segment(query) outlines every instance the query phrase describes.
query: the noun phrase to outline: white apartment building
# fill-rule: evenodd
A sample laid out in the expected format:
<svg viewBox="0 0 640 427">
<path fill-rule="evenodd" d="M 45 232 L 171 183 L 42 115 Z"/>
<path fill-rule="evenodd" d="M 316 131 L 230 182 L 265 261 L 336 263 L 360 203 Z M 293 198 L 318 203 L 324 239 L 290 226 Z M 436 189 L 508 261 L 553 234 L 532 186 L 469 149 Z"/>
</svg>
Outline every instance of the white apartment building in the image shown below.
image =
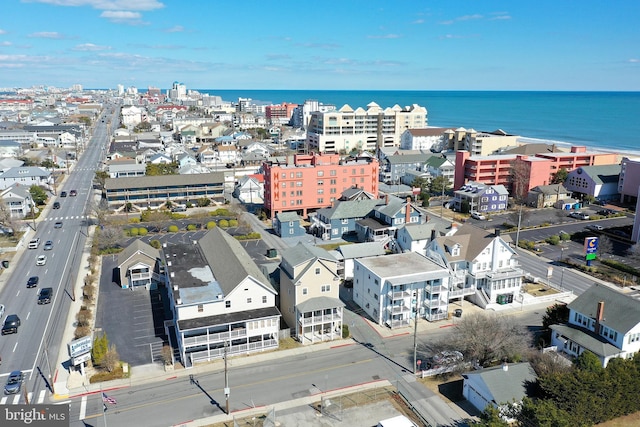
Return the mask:
<svg viewBox="0 0 640 427">
<path fill-rule="evenodd" d="M 404 150 L 418 150 L 440 152 L 446 137 L 444 133 L 449 128 L 431 127 L 425 128 L 414 128 L 405 130 L 401 135 L 400 140 L 400 148 Z"/>
<path fill-rule="evenodd" d="M 448 318 L 448 293 L 450 272 L 447 267 L 440 265 L 432 260 L 414 252 L 354 259 L 353 299 L 370 317 L 380 325 L 385 325 L 391 328 L 408 326 L 415 317 L 415 310 L 417 307 L 419 315 L 430 321 L 440 320 Z"/>
<path fill-rule="evenodd" d="M 317 150 L 324 153 L 337 153 L 341 151 L 349 152 L 353 150 L 374 150 L 379 147 L 398 147 L 400 143 L 400 137 L 405 130 L 413 128 L 423 128 L 427 126 L 427 109 L 416 104 L 403 108 L 397 105 L 384 109 L 373 102 L 368 104 L 366 109 L 360 107 L 354 110 L 347 104 L 337 111 L 327 112 L 311 112 L 306 141 L 308 149 Z"/>
</svg>

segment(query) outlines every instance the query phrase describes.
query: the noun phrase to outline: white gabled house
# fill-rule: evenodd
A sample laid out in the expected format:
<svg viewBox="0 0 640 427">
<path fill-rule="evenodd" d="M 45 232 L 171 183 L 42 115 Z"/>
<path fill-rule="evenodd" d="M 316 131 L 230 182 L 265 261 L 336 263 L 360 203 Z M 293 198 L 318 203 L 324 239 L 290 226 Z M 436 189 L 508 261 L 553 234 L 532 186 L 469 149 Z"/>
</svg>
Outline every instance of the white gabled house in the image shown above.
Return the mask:
<svg viewBox="0 0 640 427">
<path fill-rule="evenodd" d="M 483 308 L 489 308 L 493 304 L 506 304 L 514 302 L 519 295 L 522 283 L 523 271 L 519 267 L 514 257 L 516 253 L 500 235 L 471 225 L 465 225 L 457 229 L 454 234 L 437 238 L 431 241 L 427 249 L 427 257 L 446 264 L 452 273 L 452 280 L 449 295 L 452 299 L 457 298 L 469 297 L 473 302 Z"/>
<path fill-rule="evenodd" d="M 29 187 L 15 183 L 14 184 L 0 192 L 0 198 L 8 210 L 11 218 L 23 218 L 30 213 L 32 208 L 36 209 L 34 202 L 29 191 Z"/>
<path fill-rule="evenodd" d="M 246 354 L 278 348 L 278 335 L 281 315 L 276 306 L 276 291 L 240 243 L 226 232 L 216 227 L 193 243 L 175 243 L 163 248 L 168 284 L 172 290 L 171 306 L 175 320 L 164 323 L 169 336 L 169 328 L 174 328 L 182 363 L 188 368 L 197 363 L 210 361 L 224 357 L 226 343 L 228 355 Z"/>
<path fill-rule="evenodd" d="M 569 304 L 569 321 L 565 324 L 550 325 L 552 332 L 551 345 L 556 347 L 557 351 L 576 357 L 586 350 L 590 351 L 598 356 L 604 368 L 613 357 L 632 358 L 640 349 L 640 301 L 630 296 L 604 285 L 594 284 Z"/>
</svg>

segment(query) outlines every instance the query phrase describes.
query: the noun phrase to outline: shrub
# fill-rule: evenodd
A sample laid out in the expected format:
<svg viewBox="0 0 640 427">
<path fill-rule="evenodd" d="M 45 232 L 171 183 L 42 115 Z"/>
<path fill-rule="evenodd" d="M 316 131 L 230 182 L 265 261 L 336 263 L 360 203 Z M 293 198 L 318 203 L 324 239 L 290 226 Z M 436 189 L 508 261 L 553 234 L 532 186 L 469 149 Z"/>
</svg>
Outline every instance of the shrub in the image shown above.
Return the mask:
<svg viewBox="0 0 640 427">
<path fill-rule="evenodd" d="M 187 202 L 185 206 L 186 206 L 187 209 L 189 209 L 193 207 L 193 204 L 191 202 Z"/>
<path fill-rule="evenodd" d="M 118 379 L 125 378 L 124 372 L 121 365 L 117 367 L 111 372 L 104 371 L 96 374 L 90 377 L 90 383 L 94 383 L 113 380 Z"/>
<path fill-rule="evenodd" d="M 179 229 L 177 225 L 170 225 L 168 228 L 168 232 L 172 232 L 174 233 L 179 231 Z"/>
<path fill-rule="evenodd" d="M 162 245 L 160 241 L 155 239 L 150 241 L 150 246 L 151 246 L 156 249 L 161 249 Z"/>
<path fill-rule="evenodd" d="M 560 242 L 560 237 L 557 235 L 553 235 L 549 237 L 548 237 L 545 241 L 551 245 L 558 245 Z"/>
<path fill-rule="evenodd" d="M 140 223 L 141 221 L 142 220 L 138 217 L 132 217 L 134 218 L 129 218 L 128 222 L 131 223 Z"/>
<path fill-rule="evenodd" d="M 206 229 L 212 229 L 216 227 L 217 225 L 215 221 L 209 221 L 206 225 Z"/>
<path fill-rule="evenodd" d="M 211 204 L 211 200 L 208 198 L 204 197 L 197 200 L 197 206 L 200 207 L 205 207 L 210 205 Z"/>
<path fill-rule="evenodd" d="M 571 235 L 567 233 L 563 232 L 562 231 L 559 235 L 560 240 L 565 241 L 567 241 L 571 239 Z"/>
<path fill-rule="evenodd" d="M 238 225 L 238 220 L 234 219 L 232 219 L 228 221 L 229 227 L 237 227 Z"/>
<path fill-rule="evenodd" d="M 105 333 L 101 335 L 95 338 L 94 337 L 93 346 L 91 350 L 91 355 L 94 365 L 101 365 L 103 362 L 103 360 L 109 349 L 108 339 Z"/>
<path fill-rule="evenodd" d="M 342 338 L 348 338 L 350 335 L 350 333 L 348 325 L 344 324 L 342 326 Z"/>
<path fill-rule="evenodd" d="M 194 224 L 188 224 L 187 226 L 187 230 L 189 231 L 193 231 L 197 229 L 197 226 Z"/>
<path fill-rule="evenodd" d="M 145 227 L 141 227 L 139 228 L 138 229 L 138 235 L 141 236 L 146 236 L 148 233 L 148 229 L 144 228 Z"/>
<path fill-rule="evenodd" d="M 223 219 L 219 221 L 218 225 L 222 228 L 228 228 L 229 226 L 229 222 L 225 219 Z"/>
<path fill-rule="evenodd" d="M 231 216 L 231 212 L 228 209 L 224 208 L 218 208 L 220 209 L 216 209 L 213 213 L 214 216 Z"/>
<path fill-rule="evenodd" d="M 133 237 L 138 236 L 139 232 L 139 229 L 137 228 L 132 228 L 127 231 L 129 232 L 128 234 Z"/>
<path fill-rule="evenodd" d="M 92 317 L 91 309 L 90 311 L 87 307 L 82 307 L 76 315 L 76 323 L 78 327 L 89 326 L 89 323 Z"/>
<path fill-rule="evenodd" d="M 88 336 L 91 334 L 91 328 L 88 326 L 77 326 L 75 330 L 74 335 L 75 339 L 77 339 Z"/>
</svg>

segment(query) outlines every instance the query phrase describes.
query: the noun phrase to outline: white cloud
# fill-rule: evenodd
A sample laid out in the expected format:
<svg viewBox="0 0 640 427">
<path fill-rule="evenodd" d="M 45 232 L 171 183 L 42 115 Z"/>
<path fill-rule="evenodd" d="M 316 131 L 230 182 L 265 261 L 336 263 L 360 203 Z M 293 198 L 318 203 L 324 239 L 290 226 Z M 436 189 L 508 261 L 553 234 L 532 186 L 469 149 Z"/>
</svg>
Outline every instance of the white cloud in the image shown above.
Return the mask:
<svg viewBox="0 0 640 427">
<path fill-rule="evenodd" d="M 628 61 L 628 62 L 633 63 L 640 63 L 640 59 L 636 58 L 630 58 Z"/>
<path fill-rule="evenodd" d="M 7 41 L 2 41 L 4 42 L 0 42 L 0 46 L 11 46 L 12 44 L 11 42 Z"/>
<path fill-rule="evenodd" d="M 28 35 L 28 37 L 33 38 L 38 38 L 57 39 L 63 39 L 64 37 L 63 35 L 57 32 L 38 32 Z"/>
<path fill-rule="evenodd" d="M 184 27 L 180 25 L 176 25 L 176 26 L 166 29 L 165 32 L 170 33 L 183 32 L 185 31 Z"/>
<path fill-rule="evenodd" d="M 141 18 L 141 14 L 137 12 L 125 11 L 105 11 L 101 13 L 101 17 L 113 20 L 128 20 L 139 19 Z"/>
<path fill-rule="evenodd" d="M 421 24 L 425 23 L 425 20 L 423 19 L 418 19 L 412 22 L 414 24 Z"/>
<path fill-rule="evenodd" d="M 91 51 L 93 52 L 98 51 L 109 50 L 112 48 L 108 46 L 101 46 L 90 43 L 85 43 L 87 44 L 81 44 L 74 47 L 73 50 L 78 51 Z"/>
<path fill-rule="evenodd" d="M 0 29 L 0 35 L 8 34 L 7 33 L 7 31 L 2 29 Z"/>
<path fill-rule="evenodd" d="M 36 3 L 42 3 L 56 6 L 77 7 L 82 7 L 86 6 L 101 10 L 136 10 L 147 11 L 164 8 L 165 6 L 162 2 L 155 0 L 27 0 L 25 1 Z"/>
</svg>

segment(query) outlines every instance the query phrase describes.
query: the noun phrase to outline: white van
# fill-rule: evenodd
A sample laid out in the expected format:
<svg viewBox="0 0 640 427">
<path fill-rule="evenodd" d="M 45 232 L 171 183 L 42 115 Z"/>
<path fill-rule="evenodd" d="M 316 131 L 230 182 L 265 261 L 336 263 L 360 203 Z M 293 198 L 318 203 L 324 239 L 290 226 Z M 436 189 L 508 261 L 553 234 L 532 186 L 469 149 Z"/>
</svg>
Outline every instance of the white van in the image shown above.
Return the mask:
<svg viewBox="0 0 640 427">
<path fill-rule="evenodd" d="M 402 415 L 398 415 L 398 416 L 380 421 L 377 425 L 377 427 L 418 427 L 410 419 Z"/>
<path fill-rule="evenodd" d="M 34 239 L 33 239 L 29 242 L 28 247 L 30 249 L 37 249 L 39 246 L 40 242 L 40 238 L 36 238 Z"/>
</svg>

